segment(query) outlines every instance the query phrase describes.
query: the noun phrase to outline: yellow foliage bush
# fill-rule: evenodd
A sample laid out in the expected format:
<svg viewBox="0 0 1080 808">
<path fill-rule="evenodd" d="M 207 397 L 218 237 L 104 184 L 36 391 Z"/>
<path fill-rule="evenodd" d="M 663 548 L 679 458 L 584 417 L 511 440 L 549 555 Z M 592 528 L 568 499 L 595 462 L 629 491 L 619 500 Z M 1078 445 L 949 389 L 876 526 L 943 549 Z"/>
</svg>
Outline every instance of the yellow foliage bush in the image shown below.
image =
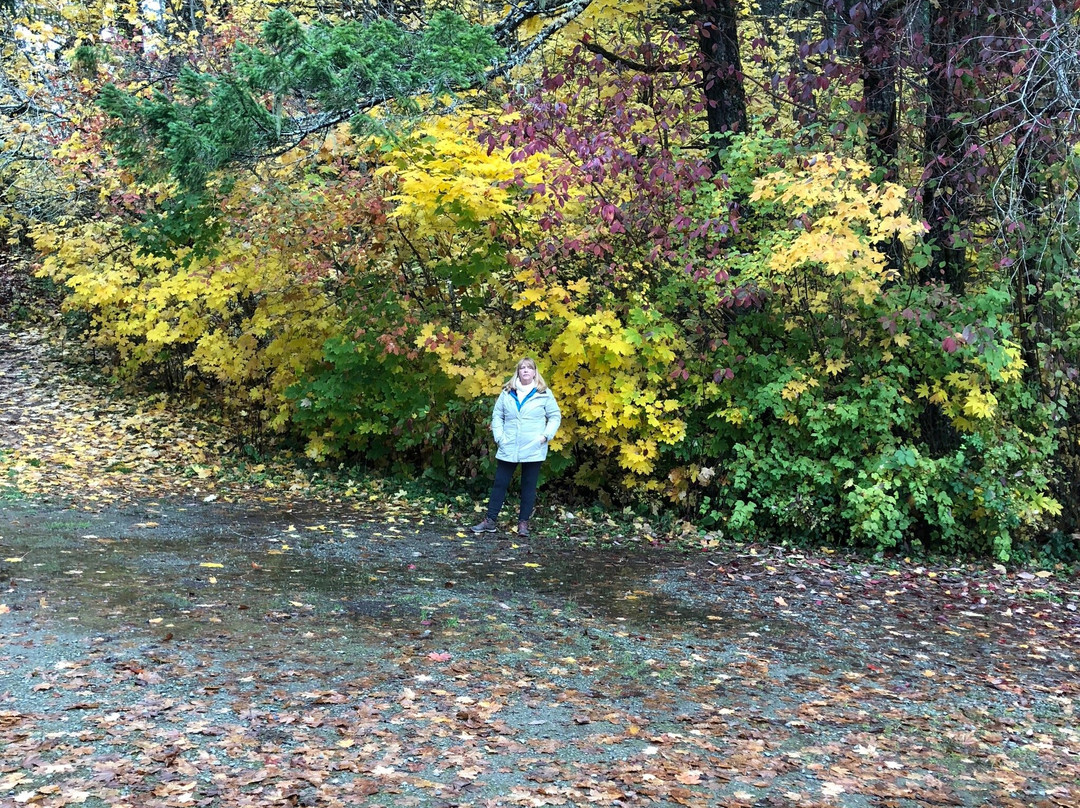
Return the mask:
<svg viewBox="0 0 1080 808">
<path fill-rule="evenodd" d="M 886 254 L 876 247 L 895 238 L 909 249 L 926 228 L 904 212 L 906 189 L 894 183 L 871 183 L 871 167 L 863 161 L 826 154 L 804 159 L 802 166 L 770 172 L 754 181 L 753 202 L 774 202 L 791 216 L 792 226 L 775 232 L 771 241 L 767 265 L 774 279 L 784 284 L 795 306 L 817 315 L 827 313 L 833 305 L 854 306 L 873 303 L 880 295 L 884 283 L 898 279 L 899 270 L 889 266 Z M 804 279 L 803 273 L 827 277 Z M 826 278 L 837 278 L 839 284 Z"/>
<path fill-rule="evenodd" d="M 536 354 L 540 368 L 559 401 L 563 412 L 563 426 L 551 445 L 555 451 L 569 447 L 586 456 L 594 453 L 614 459 L 627 474 L 624 483 L 636 487 L 654 470 L 661 444 L 676 444 L 684 437 L 685 429 L 671 381 L 665 373 L 682 346 L 676 337 L 657 333 L 648 338 L 610 309 L 590 307 L 588 282 L 582 279 L 564 286 L 544 281 L 526 270 L 515 276 L 521 287 L 511 306 L 547 328 L 550 337 L 545 344 L 511 344 L 507 329 L 487 320 L 466 334 L 430 324 L 424 327 L 416 345 L 438 356 L 441 371 L 460 380 L 455 391 L 466 400 L 496 395 L 517 357 Z"/>
<path fill-rule="evenodd" d="M 64 307 L 91 313 L 93 320 L 92 338 L 98 346 L 116 351 L 121 368 L 130 373 L 172 361 L 186 383 L 211 378 L 223 392 L 224 403 L 232 409 L 254 411 L 274 427 L 283 427 L 288 415 L 284 392 L 321 354 L 322 343 L 338 329 L 342 315 L 335 302 L 316 285 L 300 282 L 290 265 L 278 255 L 264 253 L 237 239 L 225 239 L 214 259 L 190 258 L 182 254 L 171 259 L 141 254 L 137 246 L 124 240 L 119 223 L 107 220 L 70 228 L 63 232 L 47 225 L 37 229 L 36 245 L 44 256 L 40 274 L 70 289 Z"/>
<path fill-rule="evenodd" d="M 494 225 L 511 217 L 517 220 L 516 192 L 510 187 L 542 182 L 542 160 L 538 157 L 512 163 L 507 149 L 488 152 L 471 129 L 472 114 L 448 114 L 424 123 L 390 151 L 383 166 L 375 171 L 377 176 L 393 177 L 397 190 L 389 199 L 397 205 L 391 216 L 419 238 L 453 238 L 464 231 L 472 233 L 471 223 L 482 222 Z M 486 227 L 480 235 L 491 236 Z"/>
</svg>

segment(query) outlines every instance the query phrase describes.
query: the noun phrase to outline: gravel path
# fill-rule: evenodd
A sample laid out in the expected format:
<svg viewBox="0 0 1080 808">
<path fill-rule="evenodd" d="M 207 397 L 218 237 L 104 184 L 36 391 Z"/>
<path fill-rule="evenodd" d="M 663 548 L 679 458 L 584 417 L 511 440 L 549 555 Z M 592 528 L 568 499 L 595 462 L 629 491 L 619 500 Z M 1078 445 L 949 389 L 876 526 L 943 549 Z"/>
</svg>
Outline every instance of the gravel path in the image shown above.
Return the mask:
<svg viewBox="0 0 1080 808">
<path fill-rule="evenodd" d="M 1078 582 L 1059 575 L 989 567 L 882 564 L 762 546 L 725 546 L 676 555 L 610 528 L 622 548 L 586 550 L 584 519 L 545 525 L 527 544 L 508 535 L 473 537 L 456 526 L 465 518 L 378 488 L 333 494 L 268 470 L 261 483 L 225 482 L 213 472 L 211 432 L 77 383 L 47 359 L 44 342 L 0 332 L 0 526 L 0 806 L 494 806 L 498 805 L 825 806 L 1075 806 L 1080 804 L 1080 742 L 1074 710 L 1080 692 Z M 159 452 L 136 469 L 139 445 Z M 107 456 L 110 444 L 127 459 L 119 467 Z"/>
</svg>

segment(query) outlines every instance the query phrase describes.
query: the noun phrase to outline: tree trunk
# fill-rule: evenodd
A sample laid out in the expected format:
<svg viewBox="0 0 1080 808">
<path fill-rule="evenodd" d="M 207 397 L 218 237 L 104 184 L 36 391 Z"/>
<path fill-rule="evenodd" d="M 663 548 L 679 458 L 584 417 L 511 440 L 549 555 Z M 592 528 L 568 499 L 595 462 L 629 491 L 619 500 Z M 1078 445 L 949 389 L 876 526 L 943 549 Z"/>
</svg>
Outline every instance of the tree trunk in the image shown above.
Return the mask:
<svg viewBox="0 0 1080 808">
<path fill-rule="evenodd" d="M 964 97 L 958 89 L 962 86 L 959 71 L 963 43 L 968 40 L 970 24 L 964 0 L 941 0 L 930 20 L 926 46 L 927 68 L 926 74 L 927 104 L 924 134 L 924 156 L 927 167 L 924 175 L 923 214 L 929 226 L 928 238 L 934 249 L 934 260 L 919 273 L 922 282 L 944 282 L 956 294 L 963 293 L 967 275 L 966 251 L 972 206 L 970 191 L 960 174 L 966 136 L 964 124 L 955 118 L 965 112 Z"/>
<path fill-rule="evenodd" d="M 1029 380 L 1036 382 L 1045 394 L 1042 376 L 1042 366 L 1038 347 L 1043 335 L 1042 309 L 1041 302 L 1043 287 L 1041 272 L 1033 258 L 1034 246 L 1028 242 L 1034 233 L 1024 233 L 1013 278 L 1014 290 L 1014 304 L 1021 345 L 1021 353 Z M 1020 184 L 1019 194 L 1025 229 L 1033 232 L 1037 227 L 1036 215 L 1038 190 L 1033 174 L 1034 170 L 1032 157 L 1034 132 L 1022 140 L 1017 149 L 1017 161 Z"/>
<path fill-rule="evenodd" d="M 866 150 L 868 162 L 885 170 L 887 180 L 895 179 L 899 140 L 898 115 L 898 67 L 897 5 L 891 2 L 881 3 L 858 3 L 850 12 L 859 35 L 859 53 L 863 90 L 863 104 L 868 136 Z"/>
<path fill-rule="evenodd" d="M 719 153 L 728 143 L 733 133 L 745 132 L 747 128 L 747 107 L 738 37 L 736 0 L 694 0 L 693 5 L 701 63 L 703 95 L 709 134 L 713 136 L 712 144 Z M 720 167 L 718 155 L 714 154 L 712 162 L 717 171 Z"/>
<path fill-rule="evenodd" d="M 852 30 L 858 41 L 858 51 L 863 92 L 863 110 L 867 131 L 865 150 L 867 162 L 879 169 L 877 173 L 880 180 L 896 180 L 899 149 L 898 98 L 899 31 L 902 0 L 870 0 L 870 2 L 859 2 L 847 9 L 847 13 L 852 22 Z M 887 256 L 890 269 L 899 272 L 903 266 L 904 256 L 902 244 L 896 237 L 878 245 Z"/>
</svg>

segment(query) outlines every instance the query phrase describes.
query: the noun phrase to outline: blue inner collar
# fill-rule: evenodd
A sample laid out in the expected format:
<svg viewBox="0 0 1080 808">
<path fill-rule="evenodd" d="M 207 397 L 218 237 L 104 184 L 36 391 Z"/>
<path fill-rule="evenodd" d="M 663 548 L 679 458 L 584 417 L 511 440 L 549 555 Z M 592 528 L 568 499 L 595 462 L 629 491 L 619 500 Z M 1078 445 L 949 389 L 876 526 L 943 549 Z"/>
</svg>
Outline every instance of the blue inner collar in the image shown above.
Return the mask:
<svg viewBox="0 0 1080 808">
<path fill-rule="evenodd" d="M 515 399 L 518 411 L 520 411 L 525 402 L 527 402 L 536 392 L 535 386 L 524 398 L 519 400 L 518 398 L 516 389 L 511 389 L 510 393 Z"/>
</svg>

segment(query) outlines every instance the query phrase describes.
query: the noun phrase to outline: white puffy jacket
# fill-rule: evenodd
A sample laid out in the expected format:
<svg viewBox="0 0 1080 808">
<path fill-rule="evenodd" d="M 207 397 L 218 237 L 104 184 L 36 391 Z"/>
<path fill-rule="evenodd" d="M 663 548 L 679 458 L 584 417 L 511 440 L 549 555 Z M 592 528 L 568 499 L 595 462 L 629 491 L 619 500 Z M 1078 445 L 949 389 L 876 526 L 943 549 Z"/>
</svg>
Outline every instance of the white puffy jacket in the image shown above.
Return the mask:
<svg viewBox="0 0 1080 808">
<path fill-rule="evenodd" d="M 547 458 L 548 443 L 555 435 L 561 422 L 561 412 L 550 389 L 540 393 L 534 389 L 519 405 L 515 392 L 502 391 L 496 402 L 493 411 L 491 426 L 494 438 L 498 446 L 497 459 L 515 463 L 541 461 Z"/>
</svg>

